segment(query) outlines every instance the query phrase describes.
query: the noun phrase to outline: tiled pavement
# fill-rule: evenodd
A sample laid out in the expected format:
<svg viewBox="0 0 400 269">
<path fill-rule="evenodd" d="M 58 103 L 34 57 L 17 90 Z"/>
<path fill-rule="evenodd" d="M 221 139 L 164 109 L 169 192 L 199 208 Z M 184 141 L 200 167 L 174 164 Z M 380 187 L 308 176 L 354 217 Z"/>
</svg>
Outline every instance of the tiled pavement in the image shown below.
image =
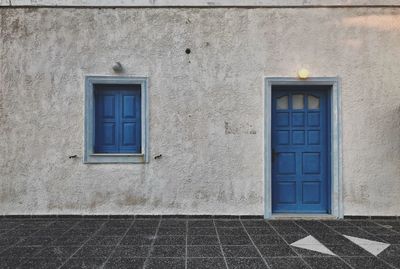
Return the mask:
<svg viewBox="0 0 400 269">
<path fill-rule="evenodd" d="M 236 219 L 208 218 L 196 219 L 180 218 L 92 219 L 56 218 L 10 219 L 4 218 L 0 220 L 0 268 L 159 268 L 163 269 L 174 268 L 318 268 L 400 268 L 400 221 L 394 220 L 297 221 L 280 220 L 266 221 L 259 219 Z M 345 238 L 343 234 L 392 244 L 376 257 Z M 311 235 L 338 256 L 333 256 L 291 246 L 290 244 L 309 235 Z"/>
</svg>

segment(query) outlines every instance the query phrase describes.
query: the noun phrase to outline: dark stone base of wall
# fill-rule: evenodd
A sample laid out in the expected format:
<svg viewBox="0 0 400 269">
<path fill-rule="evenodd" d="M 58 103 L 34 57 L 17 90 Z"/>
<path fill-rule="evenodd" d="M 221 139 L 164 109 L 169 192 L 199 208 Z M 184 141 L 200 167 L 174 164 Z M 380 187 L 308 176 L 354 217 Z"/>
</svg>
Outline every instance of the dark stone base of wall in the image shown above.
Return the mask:
<svg viewBox="0 0 400 269">
<path fill-rule="evenodd" d="M 191 219 L 219 219 L 217 218 L 226 219 L 262 219 L 265 217 L 262 215 L 0 215 L 0 219 L 26 218 L 31 219 L 63 219 L 67 218 L 82 219 L 126 219 L 161 218 L 166 219 L 170 218 Z M 378 219 L 383 220 L 400 220 L 400 216 L 366 216 L 350 215 L 346 215 L 343 219 L 354 220 L 367 220 L 371 219 L 374 220 Z"/>
<path fill-rule="evenodd" d="M 161 218 L 166 219 L 170 218 L 193 219 L 193 218 L 200 219 L 216 219 L 220 218 L 227 219 L 262 219 L 265 217 L 262 215 L 1 215 L 0 219 L 25 218 L 31 218 L 33 219 L 38 218 L 42 219 L 51 218 L 68 218 L 99 219 L 132 219 L 139 218 L 137 219 L 148 218 Z"/>
</svg>

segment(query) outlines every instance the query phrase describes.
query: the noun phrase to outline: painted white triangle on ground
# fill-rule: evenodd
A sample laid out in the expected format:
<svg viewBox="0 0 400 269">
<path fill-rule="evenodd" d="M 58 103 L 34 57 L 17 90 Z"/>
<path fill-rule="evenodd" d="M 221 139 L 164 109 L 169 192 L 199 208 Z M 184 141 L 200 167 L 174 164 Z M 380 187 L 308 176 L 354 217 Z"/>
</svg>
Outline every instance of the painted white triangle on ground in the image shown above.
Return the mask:
<svg viewBox="0 0 400 269">
<path fill-rule="evenodd" d="M 292 246 L 318 252 L 325 254 L 336 256 L 336 254 L 335 254 L 326 247 L 315 238 L 312 236 L 310 235 L 306 237 L 295 242 L 289 245 L 291 245 Z"/>
<path fill-rule="evenodd" d="M 367 251 L 372 254 L 376 256 L 379 254 L 388 247 L 391 245 L 389 244 L 380 242 L 366 239 L 355 237 L 346 235 L 342 235 L 351 241 Z"/>
</svg>

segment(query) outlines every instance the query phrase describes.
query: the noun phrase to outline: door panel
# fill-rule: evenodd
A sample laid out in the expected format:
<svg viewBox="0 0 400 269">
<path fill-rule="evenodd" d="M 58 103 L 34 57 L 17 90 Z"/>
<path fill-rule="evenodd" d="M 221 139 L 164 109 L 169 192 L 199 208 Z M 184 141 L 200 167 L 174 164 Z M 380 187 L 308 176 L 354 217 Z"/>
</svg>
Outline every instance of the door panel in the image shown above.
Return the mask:
<svg viewBox="0 0 400 269">
<path fill-rule="evenodd" d="M 328 166 L 329 160 L 329 114 L 329 91 L 313 86 L 279 86 L 273 88 L 272 95 L 272 190 L 272 212 L 305 213 L 329 213 L 330 187 L 330 178 Z"/>
</svg>

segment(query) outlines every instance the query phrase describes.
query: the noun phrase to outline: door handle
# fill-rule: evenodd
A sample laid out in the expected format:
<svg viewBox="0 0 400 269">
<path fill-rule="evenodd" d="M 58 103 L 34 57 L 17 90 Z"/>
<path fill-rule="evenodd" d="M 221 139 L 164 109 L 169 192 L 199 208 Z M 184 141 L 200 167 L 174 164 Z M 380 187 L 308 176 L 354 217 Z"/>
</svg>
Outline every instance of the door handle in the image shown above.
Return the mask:
<svg viewBox="0 0 400 269">
<path fill-rule="evenodd" d="M 274 162 L 278 154 L 273 148 L 271 153 L 272 161 L 273 162 Z"/>
</svg>

